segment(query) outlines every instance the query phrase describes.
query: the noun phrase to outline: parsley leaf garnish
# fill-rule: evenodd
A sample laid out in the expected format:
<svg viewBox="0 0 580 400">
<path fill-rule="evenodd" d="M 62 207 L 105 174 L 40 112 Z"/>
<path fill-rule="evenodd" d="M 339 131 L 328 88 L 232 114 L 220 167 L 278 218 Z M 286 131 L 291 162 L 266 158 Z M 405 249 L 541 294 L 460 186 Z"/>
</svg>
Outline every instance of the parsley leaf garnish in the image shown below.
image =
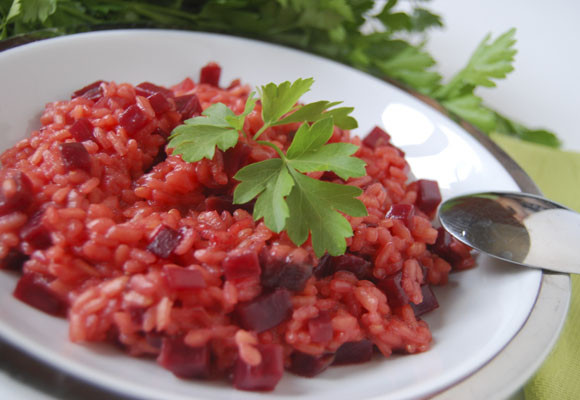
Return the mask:
<svg viewBox="0 0 580 400">
<path fill-rule="evenodd" d="M 332 255 L 342 255 L 346 249 L 346 238 L 353 235 L 350 223 L 340 212 L 353 216 L 366 216 L 367 211 L 363 203 L 355 197 L 362 195 L 362 190 L 353 186 L 317 180 L 304 174 L 311 172 L 331 171 L 344 180 L 365 175 L 365 162 L 353 156 L 358 147 L 350 143 L 327 143 L 332 136 L 335 125 L 345 129 L 351 129 L 357 127 L 357 122 L 350 114 L 354 108 L 346 107 L 336 107 L 340 102 L 319 101 L 303 105 L 296 104 L 300 97 L 310 89 L 314 79 L 310 78 L 278 84 L 270 83 L 260 88 L 263 125 L 251 138 L 243 129 L 246 116 L 254 110 L 257 100 L 252 94 L 248 97 L 243 114 L 237 115 L 222 103 L 213 104 L 199 116 L 188 120 L 172 132 L 168 146 L 173 149 L 173 154 L 180 154 L 185 161 L 192 162 L 214 157 L 216 147 L 223 151 L 236 146 L 240 134 L 258 143 L 275 149 L 279 157 L 251 164 L 240 169 L 234 177 L 239 183 L 234 191 L 234 204 L 242 204 L 256 199 L 253 214 L 255 220 L 263 219 L 268 228 L 278 233 L 284 230 L 296 245 L 302 245 L 311 234 L 313 248 L 318 257 L 327 252 Z M 273 143 L 257 140 L 267 128 L 288 123 L 301 123 L 286 153 Z"/>
<path fill-rule="evenodd" d="M 322 181 L 308 177 L 304 172 L 331 171 L 344 179 L 365 175 L 364 161 L 351 156 L 357 151 L 357 146 L 347 143 L 336 143 L 326 144 L 331 137 L 334 124 L 331 116 L 309 126 L 306 122 L 300 126 L 286 154 L 277 148 L 280 157 L 247 166 L 242 169 L 233 177 L 241 182 L 234 191 L 234 203 L 241 204 L 257 197 L 254 209 L 254 218 L 263 218 L 267 227 L 276 232 L 286 230 L 291 240 L 298 245 L 303 244 L 311 233 L 314 251 L 319 257 L 326 252 L 332 255 L 344 254 L 346 248 L 346 237 L 352 236 L 352 230 L 349 222 L 338 211 L 354 216 L 366 216 L 366 207 L 356 197 L 362 194 L 362 190 L 352 186 Z"/>
</svg>

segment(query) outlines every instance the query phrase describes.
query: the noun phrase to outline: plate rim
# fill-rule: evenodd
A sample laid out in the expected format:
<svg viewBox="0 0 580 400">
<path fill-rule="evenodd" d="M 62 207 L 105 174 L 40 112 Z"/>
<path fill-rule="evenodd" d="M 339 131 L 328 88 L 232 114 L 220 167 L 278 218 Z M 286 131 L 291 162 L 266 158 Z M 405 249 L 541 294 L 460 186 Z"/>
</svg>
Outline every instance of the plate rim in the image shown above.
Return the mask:
<svg viewBox="0 0 580 400">
<path fill-rule="evenodd" d="M 557 340 L 565 322 L 570 302 L 571 290 L 571 277 L 567 274 L 555 274 L 542 272 L 539 290 L 529 315 L 520 329 L 498 353 L 471 374 L 429 397 L 439 399 L 449 399 L 467 397 L 474 398 L 487 398 L 501 394 L 501 397 L 507 397 L 519 389 L 533 374 L 548 355 Z M 382 79 L 387 83 L 411 95 L 439 112 L 456 123 L 484 147 L 502 166 L 522 191 L 542 195 L 534 182 L 516 162 L 486 135 L 464 120 L 452 118 L 444 108 L 434 100 L 390 79 Z M 346 64 L 299 49 L 258 39 L 211 32 L 168 29 L 112 29 L 108 30 L 87 32 L 51 38 L 43 38 L 5 49 L 0 41 L 0 52 L 9 51 L 19 51 L 24 47 L 35 46 L 40 42 L 65 39 L 74 36 L 94 35 L 127 32 L 132 34 L 139 31 L 148 32 L 178 32 L 184 34 L 200 34 L 239 39 L 276 46 L 293 51 L 305 53 L 318 58 L 352 68 L 377 79 L 377 77 Z M 539 324 L 552 326 L 552 330 L 544 334 L 541 340 L 543 345 L 540 354 L 528 363 L 525 368 L 515 368 L 514 360 L 530 351 L 526 346 L 532 337 L 537 346 L 537 338 L 535 329 Z M 59 371 L 83 385 L 96 386 L 105 392 L 119 394 L 119 392 L 84 380 L 78 377 Z M 47 364 L 21 347 L 16 343 L 9 344 L 43 364 Z M 489 375 L 502 378 L 502 385 L 490 385 Z M 542 309 L 548 305 L 552 306 L 548 325 Z M 479 389 L 478 395 L 474 397 L 474 387 Z M 507 380 L 508 372 L 517 371 Z M 4 341 L 11 343 L 0 337 L 0 346 Z M 506 352 L 510 352 L 510 357 L 505 356 Z M 490 390 L 490 386 L 498 390 Z M 384 399 L 384 395 L 376 398 Z"/>
</svg>

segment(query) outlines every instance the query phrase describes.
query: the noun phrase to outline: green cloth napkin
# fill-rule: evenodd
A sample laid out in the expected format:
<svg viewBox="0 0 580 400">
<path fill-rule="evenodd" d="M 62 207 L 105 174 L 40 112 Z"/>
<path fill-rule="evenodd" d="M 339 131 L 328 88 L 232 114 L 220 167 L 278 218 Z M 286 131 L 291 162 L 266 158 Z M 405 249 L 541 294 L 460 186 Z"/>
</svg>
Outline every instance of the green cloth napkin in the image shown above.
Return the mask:
<svg viewBox="0 0 580 400">
<path fill-rule="evenodd" d="M 565 325 L 556 345 L 542 366 L 524 388 L 525 400 L 550 400 L 575 399 L 580 398 L 580 276 L 574 275 L 572 279 L 572 297 L 568 316 Z M 523 142 L 504 135 L 494 134 L 491 138 L 518 163 L 536 183 L 545 196 L 553 200 L 580 212 L 580 153 L 556 150 L 542 146 Z"/>
</svg>

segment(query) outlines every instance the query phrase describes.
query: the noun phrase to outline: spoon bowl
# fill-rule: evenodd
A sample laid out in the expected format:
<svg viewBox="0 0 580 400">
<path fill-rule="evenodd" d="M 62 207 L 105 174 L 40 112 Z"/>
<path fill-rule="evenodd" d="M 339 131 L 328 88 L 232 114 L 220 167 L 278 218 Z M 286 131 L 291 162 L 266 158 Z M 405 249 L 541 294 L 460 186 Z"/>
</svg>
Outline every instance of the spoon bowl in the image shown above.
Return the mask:
<svg viewBox="0 0 580 400">
<path fill-rule="evenodd" d="M 580 273 L 580 215 L 564 206 L 539 196 L 516 192 L 487 192 L 458 196 L 444 201 L 439 208 L 439 219 L 443 228 L 460 241 L 481 252 L 503 260 L 530 267 L 566 273 Z"/>
</svg>

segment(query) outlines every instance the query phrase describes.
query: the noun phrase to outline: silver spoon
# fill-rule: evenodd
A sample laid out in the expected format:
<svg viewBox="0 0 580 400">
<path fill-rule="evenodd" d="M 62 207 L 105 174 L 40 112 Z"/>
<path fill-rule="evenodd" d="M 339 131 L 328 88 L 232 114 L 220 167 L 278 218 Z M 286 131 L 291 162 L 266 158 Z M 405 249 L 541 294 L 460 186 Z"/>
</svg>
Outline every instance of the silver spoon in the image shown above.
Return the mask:
<svg viewBox="0 0 580 400">
<path fill-rule="evenodd" d="M 525 266 L 566 273 L 580 273 L 580 214 L 556 203 L 539 196 L 516 192 L 487 192 L 460 196 L 449 199 L 441 204 L 439 210 L 439 218 L 443 227 L 457 239 L 471 247 L 497 258 Z"/>
</svg>

